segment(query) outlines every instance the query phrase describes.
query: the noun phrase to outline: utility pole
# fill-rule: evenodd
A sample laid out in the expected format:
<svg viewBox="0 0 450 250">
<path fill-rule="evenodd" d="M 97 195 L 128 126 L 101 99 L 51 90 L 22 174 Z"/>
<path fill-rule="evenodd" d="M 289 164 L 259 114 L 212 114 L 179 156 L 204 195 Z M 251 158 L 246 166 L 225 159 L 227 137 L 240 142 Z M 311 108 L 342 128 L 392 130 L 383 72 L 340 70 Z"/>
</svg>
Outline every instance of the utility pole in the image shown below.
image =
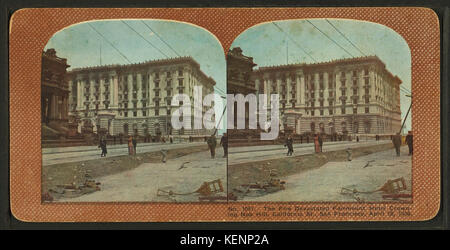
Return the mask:
<svg viewBox="0 0 450 250">
<path fill-rule="evenodd" d="M 100 51 L 99 49 L 100 53 L 100 59 L 99 57 L 100 61 L 100 66 L 102 66 L 102 53 L 101 49 L 102 51 L 101 40 L 100 43 Z"/>
<path fill-rule="evenodd" d="M 288 45 L 288 40 L 286 40 L 286 64 L 289 64 L 289 60 Z"/>
<path fill-rule="evenodd" d="M 412 104 L 412 95 L 406 95 L 404 96 L 409 97 L 411 98 L 411 102 L 406 115 L 403 122 L 399 132 L 400 134 L 403 128 L 407 118 L 410 112 L 410 111 Z"/>
</svg>

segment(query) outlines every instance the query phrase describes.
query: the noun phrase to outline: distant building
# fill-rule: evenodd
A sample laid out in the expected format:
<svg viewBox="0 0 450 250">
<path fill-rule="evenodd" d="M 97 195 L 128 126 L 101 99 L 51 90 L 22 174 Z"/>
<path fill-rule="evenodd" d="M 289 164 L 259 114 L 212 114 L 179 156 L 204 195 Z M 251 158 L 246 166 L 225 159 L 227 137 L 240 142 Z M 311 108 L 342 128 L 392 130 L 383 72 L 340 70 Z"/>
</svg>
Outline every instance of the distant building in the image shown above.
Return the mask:
<svg viewBox="0 0 450 250">
<path fill-rule="evenodd" d="M 278 93 L 280 98 L 280 113 L 289 117 L 289 114 L 295 114 L 295 119 L 286 119 L 282 117 L 281 120 L 297 134 L 310 132 L 314 133 L 319 132 L 330 134 L 336 133 L 351 134 L 391 134 L 399 131 L 401 127 L 400 94 L 399 87 L 402 81 L 387 70 L 385 65 L 377 56 L 359 57 L 312 64 L 294 64 L 266 67 L 261 67 L 253 72 L 251 78 L 255 85 L 256 92 L 268 94 Z"/>
<path fill-rule="evenodd" d="M 71 66 L 67 64 L 67 59 L 56 56 L 56 52 L 55 49 L 48 49 L 42 53 L 41 82 L 41 123 L 47 128 L 46 132 L 52 133 L 62 132 L 67 127 L 68 117 L 68 108 L 69 86 L 66 80 L 66 69 Z"/>
<path fill-rule="evenodd" d="M 74 69 L 68 73 L 70 93 L 69 95 L 70 113 L 78 115 L 84 125 L 89 124 L 95 125 L 94 130 L 104 129 L 111 135 L 137 135 L 144 136 L 149 134 L 153 136 L 158 135 L 202 135 L 210 132 L 204 130 L 183 130 L 175 131 L 170 124 L 172 111 L 171 105 L 172 97 L 176 94 L 187 94 L 190 98 L 193 107 L 193 86 L 202 85 L 203 96 L 214 92 L 215 81 L 210 77 L 206 76 L 200 69 L 200 65 L 190 56 L 170 59 L 150 61 L 137 64 L 100 66 Z M 192 124 L 195 119 L 191 118 Z"/>
</svg>

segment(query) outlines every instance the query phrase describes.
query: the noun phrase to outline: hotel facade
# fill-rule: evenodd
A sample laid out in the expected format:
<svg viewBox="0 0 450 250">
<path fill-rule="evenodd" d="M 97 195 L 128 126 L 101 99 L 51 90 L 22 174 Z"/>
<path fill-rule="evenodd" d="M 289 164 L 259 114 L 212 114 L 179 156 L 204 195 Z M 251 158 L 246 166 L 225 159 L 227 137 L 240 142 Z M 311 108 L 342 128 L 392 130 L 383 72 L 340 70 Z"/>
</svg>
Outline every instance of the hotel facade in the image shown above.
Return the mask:
<svg viewBox="0 0 450 250">
<path fill-rule="evenodd" d="M 400 85 L 402 81 L 387 70 L 385 64 L 376 56 L 364 57 L 338 60 L 312 64 L 292 64 L 266 67 L 262 67 L 252 72 L 251 81 L 255 83 L 256 93 L 269 95 L 267 102 L 270 106 L 270 94 L 279 94 L 280 118 L 282 124 L 281 129 L 288 127 L 297 134 L 322 132 L 328 134 L 338 133 L 343 134 L 392 134 L 400 131 L 401 125 L 400 96 Z"/>
<path fill-rule="evenodd" d="M 176 107 L 171 106 L 172 97 L 176 94 L 185 94 L 189 96 L 191 103 L 193 103 L 193 86 L 202 86 L 202 92 L 203 96 L 214 92 L 215 81 L 210 77 L 206 76 L 200 69 L 200 65 L 191 57 L 176 58 L 143 62 L 143 63 L 123 65 L 111 65 L 74 69 L 68 72 L 69 96 L 69 114 L 79 120 L 80 129 L 88 124 L 92 124 L 94 132 L 101 129 L 110 135 L 137 135 L 141 136 L 176 135 L 205 135 L 211 132 L 206 130 L 183 129 L 177 130 L 171 128 L 171 115 Z M 194 111 L 192 107 L 192 123 Z M 202 111 L 206 112 L 206 106 Z"/>
</svg>

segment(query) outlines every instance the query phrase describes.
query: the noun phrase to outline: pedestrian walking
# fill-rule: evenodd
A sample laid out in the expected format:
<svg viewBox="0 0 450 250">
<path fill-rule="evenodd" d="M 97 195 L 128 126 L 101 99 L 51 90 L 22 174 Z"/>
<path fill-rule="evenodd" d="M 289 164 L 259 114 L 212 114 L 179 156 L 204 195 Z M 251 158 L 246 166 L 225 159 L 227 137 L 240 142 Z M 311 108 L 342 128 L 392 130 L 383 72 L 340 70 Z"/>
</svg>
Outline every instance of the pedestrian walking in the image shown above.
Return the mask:
<svg viewBox="0 0 450 250">
<path fill-rule="evenodd" d="M 169 136 L 170 143 L 172 144 L 173 142 L 173 137 L 171 136 Z"/>
<path fill-rule="evenodd" d="M 227 133 L 224 133 L 222 136 L 220 143 L 220 144 L 223 148 L 224 154 L 223 158 L 226 158 L 228 154 L 228 142 Z"/>
<path fill-rule="evenodd" d="M 101 148 L 102 152 L 101 155 L 101 157 L 106 157 L 107 152 L 106 141 L 104 137 L 103 136 L 100 140 L 99 146 L 97 147 Z"/>
<path fill-rule="evenodd" d="M 359 136 L 356 136 L 356 141 L 359 142 Z"/>
<path fill-rule="evenodd" d="M 137 140 L 133 135 L 132 140 L 133 150 L 133 154 L 136 155 L 137 151 L 136 150 L 137 144 Z"/>
<path fill-rule="evenodd" d="M 210 149 L 211 157 L 211 158 L 215 158 L 215 152 L 216 144 L 217 144 L 215 135 L 214 134 L 210 136 L 207 140 L 208 148 Z"/>
<path fill-rule="evenodd" d="M 319 133 L 318 136 L 318 140 L 320 151 L 321 153 L 322 151 L 323 141 L 323 137 L 321 133 Z"/>
<path fill-rule="evenodd" d="M 401 143 L 401 138 L 400 133 L 395 134 L 397 135 L 390 136 L 392 137 L 392 141 L 395 148 L 396 154 L 398 156 L 400 156 L 400 149 L 401 145 L 402 141 Z"/>
<path fill-rule="evenodd" d="M 289 135 L 288 138 L 287 138 L 284 146 L 288 148 L 287 156 L 291 156 L 293 153 L 293 139 L 291 135 Z"/>
<path fill-rule="evenodd" d="M 408 135 L 406 136 L 405 141 L 408 146 L 409 150 L 409 155 L 410 157 L 413 153 L 413 136 L 412 131 L 408 131 Z"/>
<path fill-rule="evenodd" d="M 128 143 L 128 149 L 129 155 L 134 155 L 134 151 L 133 140 L 132 136 L 129 136 Z"/>
</svg>

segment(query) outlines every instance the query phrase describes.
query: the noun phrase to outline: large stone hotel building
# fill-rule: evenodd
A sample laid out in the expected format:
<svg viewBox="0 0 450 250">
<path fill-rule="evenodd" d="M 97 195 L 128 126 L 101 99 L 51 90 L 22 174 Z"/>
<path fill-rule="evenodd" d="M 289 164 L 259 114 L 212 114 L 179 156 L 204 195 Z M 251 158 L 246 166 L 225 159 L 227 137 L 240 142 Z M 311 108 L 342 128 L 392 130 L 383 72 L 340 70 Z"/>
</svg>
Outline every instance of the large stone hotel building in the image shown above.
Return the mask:
<svg viewBox="0 0 450 250">
<path fill-rule="evenodd" d="M 344 59 L 312 64 L 294 64 L 266 67 L 262 67 L 252 72 L 251 82 L 255 84 L 256 92 L 268 94 L 279 93 L 280 103 L 281 122 L 298 134 L 310 132 L 314 133 L 319 132 L 330 134 L 336 133 L 349 134 L 392 134 L 400 131 L 401 123 L 400 98 L 399 88 L 402 81 L 387 70 L 385 65 L 376 55 L 358 58 Z"/>
<path fill-rule="evenodd" d="M 69 96 L 69 114 L 76 116 L 80 119 L 82 124 L 94 124 L 94 129 L 102 129 L 111 135 L 139 135 L 144 136 L 149 134 L 153 136 L 172 134 L 173 135 L 203 135 L 210 132 L 205 130 L 173 130 L 170 124 L 172 109 L 171 105 L 172 97 L 176 94 L 187 94 L 193 104 L 193 86 L 202 85 L 203 96 L 214 92 L 215 81 L 200 70 L 200 66 L 192 57 L 181 57 L 169 59 L 150 61 L 137 64 L 100 66 L 74 69 L 68 72 L 67 76 L 70 91 Z"/>
</svg>

